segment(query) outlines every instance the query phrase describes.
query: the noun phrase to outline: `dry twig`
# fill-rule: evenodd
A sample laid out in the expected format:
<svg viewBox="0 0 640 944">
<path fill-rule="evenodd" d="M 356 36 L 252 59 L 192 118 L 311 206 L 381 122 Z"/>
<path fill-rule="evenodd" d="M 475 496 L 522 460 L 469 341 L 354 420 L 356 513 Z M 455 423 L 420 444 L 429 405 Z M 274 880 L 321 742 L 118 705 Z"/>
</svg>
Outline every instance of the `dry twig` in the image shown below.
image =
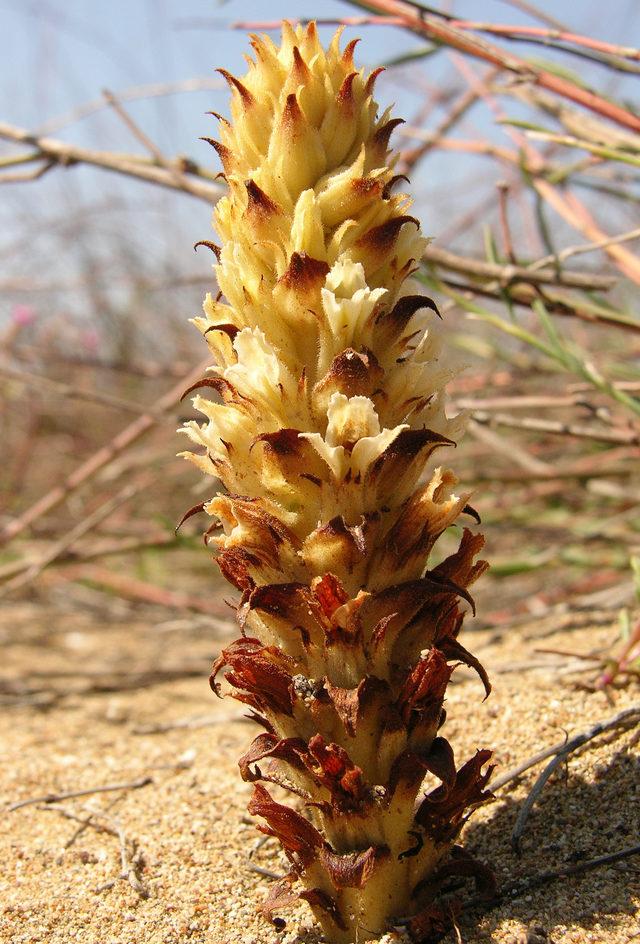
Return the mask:
<svg viewBox="0 0 640 944">
<path fill-rule="evenodd" d="M 536 755 L 497 781 L 493 786 L 494 790 L 502 786 L 545 758 L 552 755 L 552 759 L 538 777 L 521 808 L 513 830 L 511 840 L 514 851 L 519 853 L 521 840 L 528 816 L 550 777 L 567 756 L 604 732 L 633 724 L 640 718 L 640 704 L 623 710 L 611 718 L 593 725 L 587 730 L 576 735 L 563 743 Z"/>
<path fill-rule="evenodd" d="M 12 812 L 30 805 L 41 803 L 48 804 L 55 803 L 64 800 L 101 793 L 139 789 L 154 782 L 148 775 L 135 780 L 123 783 L 103 785 L 85 789 L 46 794 L 32 798 L 25 799 L 12 804 L 6 808 L 6 812 Z"/>
<path fill-rule="evenodd" d="M 63 483 L 54 487 L 21 515 L 9 523 L 0 533 L 0 544 L 8 542 L 25 530 L 37 519 L 57 506 L 73 492 L 113 460 L 154 426 L 157 420 L 157 412 L 166 412 L 175 406 L 185 388 L 200 377 L 209 364 L 208 358 L 175 385 L 163 396 L 158 399 L 154 414 L 145 413 L 132 422 L 107 444 L 101 448 L 69 475 Z"/>
</svg>

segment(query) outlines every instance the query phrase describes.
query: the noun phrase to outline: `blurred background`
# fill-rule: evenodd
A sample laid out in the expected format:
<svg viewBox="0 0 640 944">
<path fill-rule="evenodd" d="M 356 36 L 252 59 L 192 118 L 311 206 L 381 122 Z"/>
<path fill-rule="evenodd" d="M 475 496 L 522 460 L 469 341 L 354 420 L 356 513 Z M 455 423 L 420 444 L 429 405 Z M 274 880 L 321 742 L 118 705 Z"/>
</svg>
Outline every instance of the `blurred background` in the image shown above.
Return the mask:
<svg viewBox="0 0 640 944">
<path fill-rule="evenodd" d="M 228 114 L 228 91 L 216 67 L 243 74 L 248 31 L 265 30 L 275 36 L 280 18 L 317 17 L 325 39 L 343 21 L 346 39 L 362 37 L 356 61 L 367 68 L 387 67 L 376 86 L 380 100 L 406 119 L 393 136 L 425 232 L 434 237 L 420 276 L 442 310 L 449 344 L 465 368 L 451 390 L 452 409 L 469 411 L 469 433 L 451 461 L 481 514 L 492 570 L 478 590 L 479 626 L 503 630 L 533 618 L 621 625 L 587 666 L 591 672 L 632 639 L 640 537 L 640 320 L 638 316 L 640 120 L 638 114 L 640 20 L 636 0 L 603 4 L 513 0 L 454 0 L 427 7 L 412 3 L 258 0 L 113 0 L 109 5 L 76 0 L 2 0 L 0 22 L 4 42 L 0 127 L 0 377 L 3 460 L 0 470 L 0 585 L 3 638 L 51 645 L 61 633 L 69 650 L 82 657 L 85 633 L 104 632 L 102 652 L 119 670 L 141 650 L 126 642 L 128 626 L 155 629 L 144 672 L 200 673 L 215 649 L 212 639 L 232 631 L 225 587 L 200 536 L 202 519 L 191 518 L 176 536 L 174 528 L 186 510 L 211 495 L 214 488 L 174 454 L 184 446 L 174 429 L 191 414 L 179 393 L 205 369 L 206 348 L 188 320 L 199 312 L 205 291 L 215 291 L 210 254 L 191 245 L 210 236 L 211 207 L 221 190 L 215 153 L 199 137 L 216 134 L 210 110 Z M 2 682 L 2 697 L 48 703 L 68 686 L 62 652 L 60 675 L 43 678 L 34 667 Z M 97 665 L 78 686 L 116 685 Z"/>
</svg>

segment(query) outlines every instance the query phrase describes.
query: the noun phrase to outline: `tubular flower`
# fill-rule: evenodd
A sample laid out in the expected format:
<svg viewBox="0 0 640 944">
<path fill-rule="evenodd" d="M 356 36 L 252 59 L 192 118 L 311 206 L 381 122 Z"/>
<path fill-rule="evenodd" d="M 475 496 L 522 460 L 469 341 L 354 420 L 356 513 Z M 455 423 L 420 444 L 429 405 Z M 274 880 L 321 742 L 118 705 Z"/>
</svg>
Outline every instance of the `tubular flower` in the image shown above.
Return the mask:
<svg viewBox="0 0 640 944">
<path fill-rule="evenodd" d="M 447 859 L 469 811 L 488 799 L 489 751 L 480 751 L 458 769 L 449 742 L 440 734 L 446 685 L 456 665 L 464 662 L 478 671 L 488 694 L 489 684 L 481 664 L 457 641 L 465 611 L 474 605 L 467 589 L 487 566 L 475 560 L 483 539 L 464 529 L 459 549 L 430 570 L 427 562 L 436 539 L 468 509 L 468 496 L 454 494 L 455 475 L 439 467 L 423 475 L 435 451 L 455 445 L 462 423 L 445 415 L 442 390 L 453 372 L 439 351 L 436 306 L 410 280 L 426 244 L 407 196 L 399 192 L 388 140 L 398 120 L 379 112 L 372 95 L 378 69 L 369 75 L 353 65 L 354 41 L 341 52 L 337 33 L 327 51 L 320 46 L 314 24 L 294 29 L 285 23 L 279 49 L 266 37 L 252 37 L 255 56 L 242 80 L 223 72 L 232 90 L 231 122 L 220 119 L 220 141 L 211 141 L 222 161 L 228 191 L 215 208 L 218 297 L 206 297 L 203 317 L 196 319 L 216 362 L 198 386 L 217 397 L 197 395 L 193 403 L 206 420 L 187 423 L 184 433 L 204 451 L 186 456 L 225 488 L 201 507 L 215 520 L 207 534 L 224 577 L 242 592 L 237 614 L 243 635 L 223 651 L 213 668 L 212 685 L 218 692 L 222 676 L 264 729 L 240 760 L 241 777 L 256 784 L 249 811 L 262 819 L 261 830 L 278 838 L 292 868 L 261 907 L 268 917 L 300 898 L 307 900 L 331 942 L 365 941 L 381 935 L 399 916 L 417 915 L 422 934 L 429 923 L 439 876 L 453 873 L 459 858 Z M 292 807 L 275 800 L 264 783 L 288 792 Z"/>
</svg>

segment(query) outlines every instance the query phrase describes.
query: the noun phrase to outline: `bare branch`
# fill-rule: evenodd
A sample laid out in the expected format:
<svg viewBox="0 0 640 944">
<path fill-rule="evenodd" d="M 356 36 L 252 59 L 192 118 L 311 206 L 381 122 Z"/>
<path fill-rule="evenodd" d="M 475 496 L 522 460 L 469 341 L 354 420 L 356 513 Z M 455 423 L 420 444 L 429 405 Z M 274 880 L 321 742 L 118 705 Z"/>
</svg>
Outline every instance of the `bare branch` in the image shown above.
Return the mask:
<svg viewBox="0 0 640 944">
<path fill-rule="evenodd" d="M 63 800 L 101 793 L 139 789 L 154 782 L 150 776 L 145 776 L 135 780 L 122 783 L 103 785 L 90 788 L 47 794 L 22 800 L 12 804 L 6 808 L 6 812 L 12 812 L 22 808 L 40 803 L 51 804 Z"/>
<path fill-rule="evenodd" d="M 63 483 L 54 487 L 21 515 L 9 523 L 0 534 L 0 544 L 8 542 L 26 529 L 41 516 L 56 507 L 70 494 L 112 461 L 134 442 L 150 430 L 157 421 L 157 415 L 145 413 L 132 422 L 107 444 L 101 448 L 72 472 Z M 175 385 L 162 397 L 156 402 L 156 411 L 166 412 L 175 406 L 185 388 L 200 377 L 209 364 L 208 358 Z"/>
<path fill-rule="evenodd" d="M 33 160 L 41 159 L 52 164 L 67 167 L 82 163 L 106 169 L 171 189 L 182 191 L 210 203 L 214 202 L 222 193 L 220 186 L 214 183 L 211 175 L 203 170 L 193 161 L 180 158 L 168 163 L 171 169 L 166 166 L 158 166 L 145 156 L 95 150 L 84 148 L 54 139 L 39 136 L 31 132 L 4 122 L 0 122 L 0 138 L 24 144 L 31 144 L 35 149 Z M 188 181 L 188 188 L 176 178 L 175 174 L 180 171 L 196 179 Z"/>
</svg>

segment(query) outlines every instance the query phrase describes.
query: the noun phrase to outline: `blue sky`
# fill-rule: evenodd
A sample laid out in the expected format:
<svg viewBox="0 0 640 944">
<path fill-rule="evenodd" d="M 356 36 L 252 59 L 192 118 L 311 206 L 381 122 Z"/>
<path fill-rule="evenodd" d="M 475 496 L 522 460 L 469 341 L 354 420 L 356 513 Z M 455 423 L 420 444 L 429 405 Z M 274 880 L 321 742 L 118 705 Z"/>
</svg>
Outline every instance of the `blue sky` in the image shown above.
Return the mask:
<svg viewBox="0 0 640 944">
<path fill-rule="evenodd" d="M 34 130 L 54 128 L 50 133 L 85 146 L 111 150 L 141 151 L 141 146 L 113 112 L 106 108 L 68 125 L 63 118 L 76 107 L 99 98 L 105 87 L 117 94 L 131 87 L 201 78 L 221 87 L 128 102 L 127 111 L 167 155 L 186 154 L 217 169 L 213 153 L 198 137 L 216 132 L 214 123 L 203 115 L 208 110 L 227 111 L 228 92 L 213 71 L 220 66 L 243 73 L 242 53 L 247 50 L 246 33 L 226 28 L 235 20 L 358 15 L 356 8 L 337 0 L 269 0 L 109 0 L 0 0 L 0 33 L 4 38 L 0 74 L 3 92 L 0 119 Z M 166 258 L 168 266 L 179 259 L 184 268 L 202 272 L 203 264 L 189 255 L 192 242 L 208 235 L 210 211 L 204 204 L 86 167 L 53 171 L 38 182 L 3 187 L 0 203 L 0 279 L 8 274 L 50 271 L 72 269 L 79 250 L 65 247 L 66 232 L 79 233 L 66 225 L 74 215 L 89 220 L 85 230 L 96 252 L 113 253 L 113 242 L 121 231 L 134 251 Z M 463 206 L 475 184 L 494 183 L 482 175 L 500 174 L 498 167 L 450 154 L 433 154 L 411 181 L 418 212 L 425 216 L 425 229 L 437 235 Z M 640 45 L 640 0 L 611 0 L 607 6 L 593 0 L 538 0 L 538 7 L 583 32 L 616 42 Z M 383 105 L 395 101 L 398 113 L 411 120 L 427 97 L 453 77 L 449 53 L 442 53 L 417 65 L 389 69 L 376 86 Z M 350 27 L 345 36 L 362 35 L 358 61 L 370 67 L 422 46 L 420 38 L 393 27 Z M 443 0 L 442 7 L 472 19 L 531 24 L 532 20 L 505 0 Z M 467 138 L 489 133 L 504 141 L 504 130 L 492 128 L 492 118 L 483 106 L 473 108 L 462 130 Z M 525 45 L 512 47 L 521 55 L 552 58 L 545 50 Z M 587 78 L 599 74 L 576 59 L 563 62 Z M 481 229 L 469 236 L 481 247 Z M 442 113 L 436 109 L 430 119 L 432 127 Z M 637 83 L 637 77 L 622 86 L 630 91 Z M 8 148 L 0 141 L 0 155 Z"/>
</svg>

